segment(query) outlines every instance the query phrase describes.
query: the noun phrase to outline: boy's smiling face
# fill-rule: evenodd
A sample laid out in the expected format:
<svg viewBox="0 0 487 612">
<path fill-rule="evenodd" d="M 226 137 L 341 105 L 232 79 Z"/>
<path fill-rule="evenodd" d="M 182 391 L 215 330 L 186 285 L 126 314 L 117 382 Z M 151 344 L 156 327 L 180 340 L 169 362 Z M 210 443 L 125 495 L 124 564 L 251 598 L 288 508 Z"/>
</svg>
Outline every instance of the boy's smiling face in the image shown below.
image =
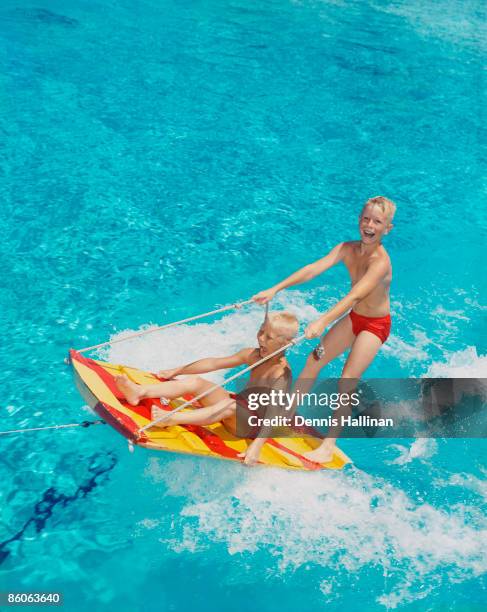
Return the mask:
<svg viewBox="0 0 487 612">
<path fill-rule="evenodd" d="M 367 204 L 359 217 L 359 228 L 362 244 L 369 245 L 380 243 L 382 236 L 388 233 L 392 227 L 389 221 L 387 213 L 383 211 L 378 205 L 371 204 Z"/>
<path fill-rule="evenodd" d="M 267 320 L 266 320 L 259 329 L 257 336 L 261 357 L 265 357 L 275 351 L 287 344 L 289 340 Z"/>
</svg>

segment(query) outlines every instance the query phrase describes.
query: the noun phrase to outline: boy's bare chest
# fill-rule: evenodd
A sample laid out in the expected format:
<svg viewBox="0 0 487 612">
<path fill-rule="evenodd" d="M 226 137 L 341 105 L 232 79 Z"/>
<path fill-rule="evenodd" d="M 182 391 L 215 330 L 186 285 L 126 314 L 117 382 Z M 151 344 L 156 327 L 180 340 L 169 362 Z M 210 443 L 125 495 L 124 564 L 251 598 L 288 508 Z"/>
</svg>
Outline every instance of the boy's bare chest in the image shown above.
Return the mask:
<svg viewBox="0 0 487 612">
<path fill-rule="evenodd" d="M 352 285 L 356 284 L 359 281 L 365 276 L 370 266 L 375 259 L 373 257 L 360 255 L 359 253 L 353 252 L 344 259 L 344 263 L 349 273 L 351 279 Z M 389 274 L 386 275 L 388 278 Z"/>
<path fill-rule="evenodd" d="M 370 263 L 368 259 L 367 260 L 356 258 L 351 257 L 344 261 L 346 266 L 353 284 L 359 281 L 366 273 L 369 267 Z"/>
<path fill-rule="evenodd" d="M 262 379 L 266 378 L 267 374 L 269 368 L 267 363 L 263 363 L 252 370 L 250 374 L 250 380 L 255 381 L 260 379 L 262 382 Z"/>
</svg>

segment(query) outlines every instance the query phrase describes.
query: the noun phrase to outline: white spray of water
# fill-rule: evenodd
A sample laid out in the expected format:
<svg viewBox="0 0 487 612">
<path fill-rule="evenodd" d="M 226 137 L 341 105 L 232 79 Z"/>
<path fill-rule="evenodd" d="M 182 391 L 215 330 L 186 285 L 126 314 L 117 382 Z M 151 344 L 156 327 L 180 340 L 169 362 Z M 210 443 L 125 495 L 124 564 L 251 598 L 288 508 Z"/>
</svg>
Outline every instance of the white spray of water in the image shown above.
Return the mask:
<svg viewBox="0 0 487 612">
<path fill-rule="evenodd" d="M 376 601 L 389 608 L 422 598 L 443 580 L 447 567 L 449 580 L 463 581 L 487 571 L 487 561 L 484 554 L 487 544 L 485 523 L 470 524 L 460 509 L 447 513 L 428 504 L 416 502 L 400 489 L 381 479 L 357 471 L 334 473 L 303 474 L 265 469 L 244 472 L 240 467 L 216 462 L 211 463 L 211 488 L 191 462 L 176 459 L 162 468 L 159 459 L 152 459 L 145 477 L 165 483 L 167 494 L 184 497 L 183 511 L 175 520 L 178 537 L 172 541 L 162 538 L 175 552 L 206 550 L 216 542 L 225 545 L 229 554 L 250 554 L 265 548 L 279 573 L 293 572 L 297 568 L 313 565 L 329 573 L 330 565 L 337 569 L 333 577 L 326 576 L 317 585 L 326 601 L 331 601 L 339 590 L 346 587 L 348 576 L 370 566 L 381 569 L 388 584 Z M 103 356 L 109 360 L 151 370 L 173 366 L 206 356 L 226 355 L 245 346 L 254 346 L 256 332 L 262 320 L 262 308 L 252 307 L 225 316 L 215 322 L 177 327 L 112 346 Z M 416 440 L 410 448 L 398 447 L 399 455 L 392 465 L 403 466 L 417 459 L 425 461 L 436 452 L 436 442 Z M 473 349 L 454 357 L 448 365 L 433 364 L 428 372 L 435 375 L 440 370 L 450 376 L 451 368 L 461 367 L 463 371 L 476 372 L 480 359 Z M 291 297 L 282 298 L 279 306 L 295 312 L 303 324 L 318 314 L 297 292 Z M 154 516 L 139 524 L 142 529 L 157 530 L 158 518 Z M 221 372 L 211 378 L 216 381 L 223 379 Z"/>
<path fill-rule="evenodd" d="M 164 482 L 172 494 L 180 495 L 184 486 L 186 503 L 180 516 L 180 537 L 172 546 L 178 552 L 208 549 L 215 542 L 224 543 L 229 554 L 252 554 L 263 548 L 269 553 L 269 561 L 283 577 L 301 567 L 318 566 L 326 576 L 330 567 L 336 568 L 333 578 L 324 578 L 318 583 L 324 597 L 330 600 L 335 589 L 345 588 L 350 575 L 372 566 L 379 570 L 387 578 L 389 591 L 379 595 L 378 602 L 390 608 L 425 596 L 424 584 L 428 583 L 430 590 L 441 583 L 447 567 L 449 580 L 462 581 L 479 575 L 487 570 L 487 561 L 484 552 L 487 541 L 487 525 L 470 525 L 461 512 L 449 514 L 428 504 L 415 502 L 405 492 L 383 480 L 355 470 L 338 473 L 301 474 L 262 468 L 243 473 L 241 469 L 229 471 L 227 465 L 217 464 L 212 472 L 212 489 L 202 486 L 200 474 L 194 475 L 187 465 L 181 465 L 181 474 L 177 461 L 164 467 L 155 459 L 146 473 L 156 482 Z"/>
<path fill-rule="evenodd" d="M 398 451 L 399 455 L 393 460 L 389 462 L 390 464 L 403 465 L 407 464 L 416 459 L 428 459 L 437 453 L 438 446 L 437 441 L 433 439 L 420 438 L 413 441 L 410 447 L 408 447 L 401 445 L 391 445 L 392 448 Z"/>
<path fill-rule="evenodd" d="M 487 355 L 478 355 L 476 348 L 470 345 L 467 349 L 446 354 L 444 361 L 432 363 L 424 376 L 434 378 L 438 377 L 461 378 L 484 378 L 487 371 Z"/>
<path fill-rule="evenodd" d="M 487 394 L 487 387 L 483 378 L 487 369 L 487 355 L 478 355 L 475 347 L 470 346 L 463 350 L 445 354 L 444 359 L 439 362 L 433 362 L 428 368 L 424 376 L 431 378 L 452 378 L 477 379 L 470 382 L 456 383 L 454 401 L 460 401 L 463 394 L 472 395 L 480 394 L 485 398 Z M 413 442 L 409 448 L 401 445 L 391 445 L 400 454 L 391 464 L 404 465 L 416 459 L 429 459 L 437 452 L 437 444 L 435 440 L 418 439 Z M 400 414 L 407 414 L 407 403 L 404 402 Z M 415 411 L 412 407 L 410 417 L 414 419 Z"/>
</svg>

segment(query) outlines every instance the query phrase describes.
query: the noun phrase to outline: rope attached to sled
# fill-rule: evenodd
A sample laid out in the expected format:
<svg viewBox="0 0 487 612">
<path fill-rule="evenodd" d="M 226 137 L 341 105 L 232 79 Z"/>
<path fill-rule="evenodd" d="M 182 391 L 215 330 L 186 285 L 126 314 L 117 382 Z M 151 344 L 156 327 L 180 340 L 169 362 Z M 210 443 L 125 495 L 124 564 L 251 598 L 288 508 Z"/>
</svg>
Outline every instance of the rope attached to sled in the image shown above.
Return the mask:
<svg viewBox="0 0 487 612">
<path fill-rule="evenodd" d="M 238 309 L 252 302 L 253 302 L 252 298 L 242 302 L 229 305 L 201 314 L 190 317 L 161 326 L 144 330 L 124 337 L 111 340 L 105 342 L 80 349 L 76 352 L 83 353 L 106 346 L 126 341 L 140 336 L 158 331 L 200 319 L 229 310 Z"/>
<path fill-rule="evenodd" d="M 84 421 L 80 423 L 65 424 L 48 426 L 33 428 L 25 428 L 13 430 L 5 431 L 0 431 L 0 435 L 5 435 L 9 434 L 29 432 L 36 431 L 40 431 L 54 429 L 59 429 L 77 427 L 81 427 L 86 428 L 93 425 L 107 424 L 102 420 L 97 420 L 95 421 Z"/>
<path fill-rule="evenodd" d="M 171 416 L 204 397 L 213 391 L 219 388 L 224 387 L 229 383 L 245 374 L 275 356 L 293 346 L 294 346 L 306 338 L 305 333 L 297 338 L 263 358 L 259 360 L 254 364 L 247 367 L 226 379 L 220 384 L 216 384 L 193 398 L 185 402 L 171 411 L 152 421 L 137 431 L 138 435 L 157 424 L 166 421 Z"/>
</svg>

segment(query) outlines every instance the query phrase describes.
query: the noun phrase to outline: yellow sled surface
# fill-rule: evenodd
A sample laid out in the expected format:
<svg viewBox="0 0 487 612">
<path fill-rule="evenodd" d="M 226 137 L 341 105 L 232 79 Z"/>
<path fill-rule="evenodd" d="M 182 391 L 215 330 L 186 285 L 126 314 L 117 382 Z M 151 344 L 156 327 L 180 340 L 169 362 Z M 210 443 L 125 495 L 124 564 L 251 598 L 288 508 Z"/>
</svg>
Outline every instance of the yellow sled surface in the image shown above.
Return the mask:
<svg viewBox="0 0 487 612">
<path fill-rule="evenodd" d="M 137 369 L 90 359 L 72 350 L 70 356 L 78 388 L 87 403 L 109 424 L 135 444 L 153 449 L 196 455 L 201 455 L 242 462 L 238 454 L 246 450 L 252 440 L 235 437 L 220 423 L 207 426 L 181 425 L 160 428 L 154 427 L 140 434 L 138 430 L 150 422 L 151 406 L 155 404 L 165 410 L 170 411 L 192 397 L 188 395 L 172 401 L 169 406 L 165 406 L 155 399 L 142 400 L 138 406 L 130 406 L 116 387 L 114 376 L 125 373 L 133 382 L 140 384 L 153 384 L 162 381 L 156 375 Z M 301 470 L 341 469 L 351 460 L 337 447 L 331 462 L 324 464 L 317 464 L 306 459 L 303 454 L 315 448 L 321 443 L 321 438 L 307 432 L 303 437 L 277 438 L 268 440 L 262 449 L 259 460 L 260 464 L 281 468 Z M 195 403 L 189 410 L 198 409 L 199 404 Z"/>
</svg>

